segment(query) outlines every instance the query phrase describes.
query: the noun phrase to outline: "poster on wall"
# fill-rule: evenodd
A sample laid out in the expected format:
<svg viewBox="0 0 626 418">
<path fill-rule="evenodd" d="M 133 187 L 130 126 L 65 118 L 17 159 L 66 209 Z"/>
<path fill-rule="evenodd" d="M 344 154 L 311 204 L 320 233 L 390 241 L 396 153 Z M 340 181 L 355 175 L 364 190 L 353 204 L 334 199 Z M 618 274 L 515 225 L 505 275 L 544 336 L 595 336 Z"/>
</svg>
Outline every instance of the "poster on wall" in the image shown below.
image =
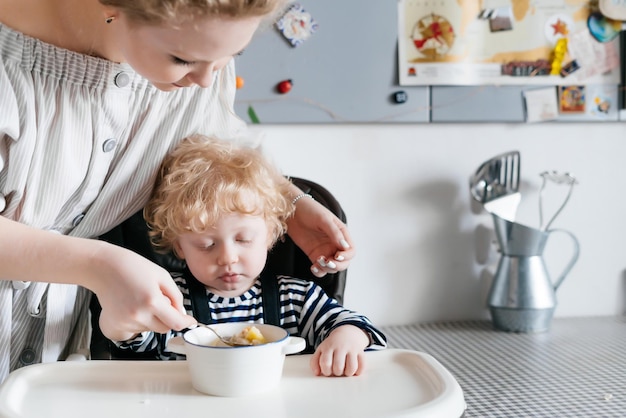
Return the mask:
<svg viewBox="0 0 626 418">
<path fill-rule="evenodd" d="M 400 85 L 526 85 L 619 84 L 619 30 L 614 28 L 619 22 L 611 21 L 592 11 L 589 0 L 544 0 L 531 2 L 515 0 L 398 0 L 398 64 Z"/>
</svg>

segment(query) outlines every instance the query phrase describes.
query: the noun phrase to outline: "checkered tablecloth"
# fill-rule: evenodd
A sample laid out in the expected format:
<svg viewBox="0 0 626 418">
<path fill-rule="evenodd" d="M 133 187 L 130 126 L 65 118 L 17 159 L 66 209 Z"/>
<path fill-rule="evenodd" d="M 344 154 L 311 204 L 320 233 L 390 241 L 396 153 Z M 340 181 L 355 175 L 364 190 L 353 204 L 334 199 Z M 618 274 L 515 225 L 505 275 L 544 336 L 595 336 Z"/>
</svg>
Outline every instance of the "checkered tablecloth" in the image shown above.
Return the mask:
<svg viewBox="0 0 626 418">
<path fill-rule="evenodd" d="M 594 318 L 558 318 L 553 320 L 549 331 L 544 333 L 510 333 L 494 330 L 490 321 L 462 321 L 383 327 L 391 348 L 412 349 L 430 354 L 452 373 L 462 388 L 467 406 L 465 417 L 582 417 L 587 418 L 626 417 L 626 319 L 619 317 L 598 317 Z"/>
</svg>

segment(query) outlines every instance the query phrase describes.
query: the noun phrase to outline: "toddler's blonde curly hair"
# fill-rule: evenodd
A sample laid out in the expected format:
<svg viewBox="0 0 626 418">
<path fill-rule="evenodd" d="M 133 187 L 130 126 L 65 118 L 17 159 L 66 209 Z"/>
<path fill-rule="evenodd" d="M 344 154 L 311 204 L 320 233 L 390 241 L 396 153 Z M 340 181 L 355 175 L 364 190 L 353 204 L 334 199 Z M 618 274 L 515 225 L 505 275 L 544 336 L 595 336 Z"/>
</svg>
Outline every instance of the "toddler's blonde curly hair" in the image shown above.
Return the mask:
<svg viewBox="0 0 626 418">
<path fill-rule="evenodd" d="M 269 233 L 269 249 L 287 230 L 286 221 L 293 215 L 295 208 L 289 197 L 290 182 L 258 150 L 229 141 L 197 135 L 185 139 L 166 157 L 161 166 L 152 195 L 144 210 L 144 217 L 149 227 L 150 239 L 158 252 L 175 251 L 174 242 L 182 233 L 195 232 L 201 233 L 214 226 L 221 217 L 232 213 L 262 216 L 267 224 Z"/>
</svg>

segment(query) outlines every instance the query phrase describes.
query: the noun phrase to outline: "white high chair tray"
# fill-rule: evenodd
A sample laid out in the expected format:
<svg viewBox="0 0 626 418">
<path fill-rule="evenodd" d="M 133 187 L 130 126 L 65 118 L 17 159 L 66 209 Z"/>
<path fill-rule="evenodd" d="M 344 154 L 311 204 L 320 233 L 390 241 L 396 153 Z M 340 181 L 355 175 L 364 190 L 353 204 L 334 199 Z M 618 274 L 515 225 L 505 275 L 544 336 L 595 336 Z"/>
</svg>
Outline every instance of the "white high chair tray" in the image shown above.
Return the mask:
<svg viewBox="0 0 626 418">
<path fill-rule="evenodd" d="M 337 417 L 462 417 L 466 407 L 462 391 L 457 381 L 438 361 L 428 354 L 410 350 L 388 349 L 380 351 L 366 352 L 367 368 L 362 375 L 354 377 L 318 377 L 313 375 L 309 365 L 310 355 L 286 356 L 281 386 L 265 394 L 239 398 L 226 398 L 209 396 L 196 391 L 192 388 L 187 361 L 71 361 L 32 365 L 14 371 L 0 388 L 0 417 L 32 417 L 89 418 L 123 416 L 152 417 L 212 416 L 219 417 Z"/>
</svg>

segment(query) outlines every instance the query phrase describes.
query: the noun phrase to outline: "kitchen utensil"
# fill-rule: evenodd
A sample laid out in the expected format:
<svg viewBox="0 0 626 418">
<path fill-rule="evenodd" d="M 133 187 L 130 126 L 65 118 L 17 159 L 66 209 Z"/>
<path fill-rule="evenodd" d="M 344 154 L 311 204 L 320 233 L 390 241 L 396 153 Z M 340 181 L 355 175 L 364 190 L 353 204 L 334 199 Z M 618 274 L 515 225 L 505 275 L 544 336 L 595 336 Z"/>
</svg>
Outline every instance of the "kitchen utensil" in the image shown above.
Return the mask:
<svg viewBox="0 0 626 418">
<path fill-rule="evenodd" d="M 474 199 L 483 204 L 507 195 L 518 192 L 520 180 L 520 155 L 519 151 L 512 151 L 500 154 L 482 163 L 470 180 L 470 191 Z"/>
<path fill-rule="evenodd" d="M 514 221 L 516 217 L 517 210 L 521 201 L 521 193 L 515 192 L 490 201 L 484 204 L 483 208 L 489 213 L 497 215 L 507 220 Z"/>
<path fill-rule="evenodd" d="M 229 346 L 248 346 L 253 344 L 250 342 L 241 342 L 240 339 L 222 337 L 217 331 L 210 326 L 205 324 L 199 323 L 198 322 L 198 326 L 204 327 L 208 329 L 214 333 L 220 341 Z"/>
<path fill-rule="evenodd" d="M 300 337 L 290 336 L 287 331 L 277 326 L 265 324 L 238 323 L 223 323 L 210 325 L 220 335 L 238 335 L 243 329 L 252 325 L 258 328 L 268 342 L 263 344 L 246 346 L 223 346 L 219 344 L 218 337 L 205 327 L 199 327 L 186 331 L 182 337 L 178 336 L 169 340 L 167 346 L 168 350 L 187 356 L 187 361 L 193 387 L 200 392 L 215 396 L 234 397 L 254 395 L 269 391 L 280 384 L 285 356 L 302 351 L 306 346 L 305 340 Z"/>
<path fill-rule="evenodd" d="M 572 193 L 574 185 L 578 183 L 577 179 L 570 173 L 559 173 L 555 171 L 546 171 L 540 174 L 543 180 L 539 195 L 539 207 L 540 229 L 546 231 L 555 219 L 561 212 L 568 201 Z M 563 202 L 547 223 L 544 225 L 543 212 L 543 198 L 544 190 L 548 181 L 558 184 L 564 184 L 569 186 L 568 192 Z"/>
<path fill-rule="evenodd" d="M 548 330 L 556 305 L 556 291 L 576 262 L 579 255 L 579 245 L 577 239 L 571 232 L 559 229 L 543 230 L 533 228 L 501 218 L 497 214 L 492 214 L 495 226 L 495 230 L 501 253 L 501 257 L 493 280 L 488 298 L 488 303 L 495 328 L 503 331 L 524 332 L 541 332 Z M 574 244 L 574 251 L 570 260 L 562 272 L 555 280 L 551 280 L 543 258 L 543 252 L 549 236 L 556 231 L 569 235 Z"/>
</svg>

